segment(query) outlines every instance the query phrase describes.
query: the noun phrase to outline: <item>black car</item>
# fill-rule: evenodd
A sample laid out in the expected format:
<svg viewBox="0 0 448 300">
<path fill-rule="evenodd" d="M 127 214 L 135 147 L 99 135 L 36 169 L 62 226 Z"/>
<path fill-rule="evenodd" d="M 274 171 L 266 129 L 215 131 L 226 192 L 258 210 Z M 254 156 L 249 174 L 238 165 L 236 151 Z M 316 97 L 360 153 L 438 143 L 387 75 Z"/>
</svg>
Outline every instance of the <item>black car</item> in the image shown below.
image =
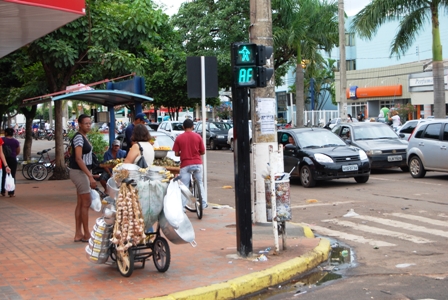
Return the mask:
<svg viewBox="0 0 448 300">
<path fill-rule="evenodd" d="M 231 127 L 232 129 L 232 124 L 225 122 L 206 122 L 206 145 L 210 147 L 210 149 L 214 150 L 218 149 L 222 149 L 223 147 L 228 148 L 229 146 L 227 142 L 228 132 Z M 203 128 L 203 122 L 198 122 L 195 127 L 194 131 L 202 136 Z"/>
<path fill-rule="evenodd" d="M 371 169 L 398 167 L 404 172 L 408 172 L 409 169 L 406 163 L 406 154 L 408 142 L 405 140 L 401 139 L 391 127 L 383 123 L 377 122 L 360 122 L 356 123 L 342 123 L 335 126 L 331 131 L 345 140 L 347 144 L 358 147 L 364 150 L 368 156 L 371 164 Z"/>
<path fill-rule="evenodd" d="M 327 180 L 343 178 L 354 178 L 357 183 L 367 183 L 370 173 L 370 166 L 368 158 L 365 152 L 358 148 L 349 146 L 341 139 L 328 130 L 321 128 L 298 128 L 294 129 L 278 130 L 278 142 L 284 145 L 284 171 L 289 173 L 294 168 L 291 175 L 300 177 L 302 186 L 306 188 L 315 186 L 317 180 Z"/>
</svg>

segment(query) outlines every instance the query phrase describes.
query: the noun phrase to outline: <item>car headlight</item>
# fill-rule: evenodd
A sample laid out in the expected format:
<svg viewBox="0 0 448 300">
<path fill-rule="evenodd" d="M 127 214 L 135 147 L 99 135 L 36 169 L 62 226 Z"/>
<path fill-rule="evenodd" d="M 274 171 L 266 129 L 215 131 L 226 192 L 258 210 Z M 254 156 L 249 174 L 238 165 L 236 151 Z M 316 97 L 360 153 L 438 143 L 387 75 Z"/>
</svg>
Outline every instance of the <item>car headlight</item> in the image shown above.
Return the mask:
<svg viewBox="0 0 448 300">
<path fill-rule="evenodd" d="M 367 153 L 366 154 L 369 156 L 382 154 L 382 151 L 380 150 L 369 150 L 365 152 Z"/>
<path fill-rule="evenodd" d="M 317 153 L 319 154 L 314 154 L 315 159 L 320 163 L 332 163 L 334 162 L 329 156 L 322 154 Z"/>
<path fill-rule="evenodd" d="M 359 149 L 359 152 L 360 160 L 367 160 L 368 158 L 368 157 L 365 151 L 361 149 Z"/>
<path fill-rule="evenodd" d="M 227 138 L 223 135 L 218 135 L 217 138 L 222 139 Z"/>
</svg>

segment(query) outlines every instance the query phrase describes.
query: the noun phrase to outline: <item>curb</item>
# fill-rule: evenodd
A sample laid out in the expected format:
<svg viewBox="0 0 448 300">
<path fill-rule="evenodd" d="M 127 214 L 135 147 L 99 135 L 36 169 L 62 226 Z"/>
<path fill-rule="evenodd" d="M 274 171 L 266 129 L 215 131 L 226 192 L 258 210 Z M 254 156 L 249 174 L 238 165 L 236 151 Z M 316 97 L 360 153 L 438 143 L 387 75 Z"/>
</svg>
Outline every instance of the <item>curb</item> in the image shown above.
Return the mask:
<svg viewBox="0 0 448 300">
<path fill-rule="evenodd" d="M 237 298 L 258 292 L 268 287 L 281 284 L 293 278 L 314 268 L 328 259 L 329 253 L 331 248 L 329 239 L 321 238 L 318 246 L 311 251 L 303 255 L 262 271 L 239 277 L 225 282 L 175 293 L 164 296 L 152 298 L 142 298 L 144 299 L 171 300 L 198 299 L 208 300 L 211 299 L 220 300 Z"/>
</svg>

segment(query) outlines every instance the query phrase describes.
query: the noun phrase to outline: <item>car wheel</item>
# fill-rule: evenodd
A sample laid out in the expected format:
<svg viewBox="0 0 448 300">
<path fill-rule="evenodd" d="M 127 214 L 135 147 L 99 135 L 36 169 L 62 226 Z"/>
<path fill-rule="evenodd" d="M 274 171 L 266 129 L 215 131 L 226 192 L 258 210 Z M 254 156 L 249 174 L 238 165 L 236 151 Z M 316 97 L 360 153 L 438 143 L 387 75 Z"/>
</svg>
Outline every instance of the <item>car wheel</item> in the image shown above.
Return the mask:
<svg viewBox="0 0 448 300">
<path fill-rule="evenodd" d="M 369 180 L 369 176 L 357 176 L 355 177 L 354 178 L 357 183 L 365 183 Z"/>
<path fill-rule="evenodd" d="M 230 149 L 233 153 L 234 149 L 234 141 L 232 138 L 230 145 Z"/>
<path fill-rule="evenodd" d="M 311 169 L 308 165 L 304 165 L 300 170 L 300 178 L 302 186 L 306 188 L 314 187 L 316 183 L 315 178 L 314 180 L 313 174 Z"/>
<path fill-rule="evenodd" d="M 213 139 L 210 139 L 210 149 L 212 150 L 216 150 L 216 145 Z"/>
<path fill-rule="evenodd" d="M 412 177 L 417 178 L 421 178 L 425 176 L 426 172 L 423 165 L 421 161 L 417 156 L 412 156 L 409 162 L 409 170 Z"/>
<path fill-rule="evenodd" d="M 404 172 L 409 172 L 409 167 L 407 166 L 403 167 L 400 167 L 400 169 Z"/>
</svg>

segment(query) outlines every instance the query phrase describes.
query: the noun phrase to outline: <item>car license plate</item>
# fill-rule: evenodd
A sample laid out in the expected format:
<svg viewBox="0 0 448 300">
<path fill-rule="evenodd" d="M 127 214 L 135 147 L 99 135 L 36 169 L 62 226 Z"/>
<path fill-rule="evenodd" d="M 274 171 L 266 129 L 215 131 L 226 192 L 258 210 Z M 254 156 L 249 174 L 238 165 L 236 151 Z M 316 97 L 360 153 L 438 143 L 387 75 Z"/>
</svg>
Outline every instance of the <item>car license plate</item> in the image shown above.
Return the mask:
<svg viewBox="0 0 448 300">
<path fill-rule="evenodd" d="M 356 171 L 358 170 L 358 165 L 344 165 L 343 164 L 342 169 L 343 172 Z"/>
<path fill-rule="evenodd" d="M 397 155 L 393 156 L 388 156 L 388 162 L 402 161 L 402 156 L 400 155 Z"/>
</svg>

